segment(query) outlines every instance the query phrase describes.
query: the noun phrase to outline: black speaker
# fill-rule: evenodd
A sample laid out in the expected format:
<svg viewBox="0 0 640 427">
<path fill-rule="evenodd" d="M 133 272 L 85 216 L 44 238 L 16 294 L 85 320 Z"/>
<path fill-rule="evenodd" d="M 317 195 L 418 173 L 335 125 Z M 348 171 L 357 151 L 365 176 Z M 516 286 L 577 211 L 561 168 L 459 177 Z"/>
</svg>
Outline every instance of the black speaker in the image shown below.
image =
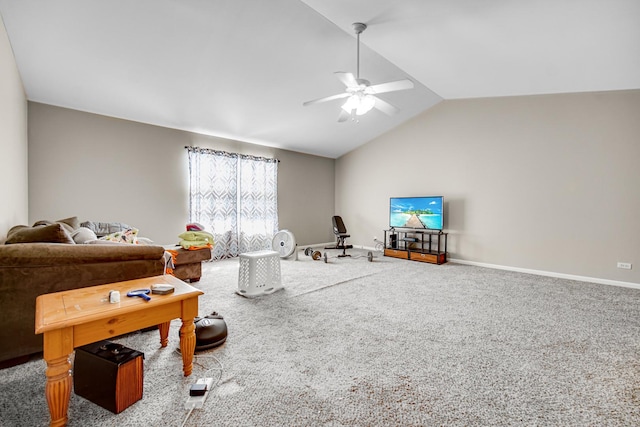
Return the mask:
<svg viewBox="0 0 640 427">
<path fill-rule="evenodd" d="M 73 376 L 75 393 L 112 412 L 118 414 L 131 405 L 142 398 L 143 390 L 143 360 L 144 354 L 140 352 L 109 341 L 100 341 L 76 349 L 75 355 Z"/>
<path fill-rule="evenodd" d="M 390 240 L 390 245 L 392 249 L 397 249 L 398 247 L 397 238 L 397 234 L 390 234 L 389 238 Z"/>
</svg>

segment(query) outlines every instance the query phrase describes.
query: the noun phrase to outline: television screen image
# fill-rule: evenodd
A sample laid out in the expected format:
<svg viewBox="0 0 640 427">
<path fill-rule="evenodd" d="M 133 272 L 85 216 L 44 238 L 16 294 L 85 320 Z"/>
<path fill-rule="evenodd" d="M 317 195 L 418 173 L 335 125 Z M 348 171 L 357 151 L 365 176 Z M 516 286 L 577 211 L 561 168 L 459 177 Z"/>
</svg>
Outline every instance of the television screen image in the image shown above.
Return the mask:
<svg viewBox="0 0 640 427">
<path fill-rule="evenodd" d="M 394 197 L 390 198 L 390 208 L 389 223 L 390 227 L 399 228 L 409 228 L 424 229 L 443 230 L 443 196 L 431 196 L 429 197 Z"/>
</svg>

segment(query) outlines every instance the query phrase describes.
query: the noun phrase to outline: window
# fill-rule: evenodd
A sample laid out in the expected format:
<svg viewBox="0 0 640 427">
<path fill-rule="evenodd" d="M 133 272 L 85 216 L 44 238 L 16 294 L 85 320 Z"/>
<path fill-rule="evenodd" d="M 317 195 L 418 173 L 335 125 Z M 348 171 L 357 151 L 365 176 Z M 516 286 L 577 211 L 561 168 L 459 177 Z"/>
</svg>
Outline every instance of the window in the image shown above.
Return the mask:
<svg viewBox="0 0 640 427">
<path fill-rule="evenodd" d="M 235 257 L 240 253 L 271 248 L 271 241 L 278 229 L 277 196 L 277 172 L 278 160 L 187 146 L 189 157 L 190 185 L 190 221 L 202 224 L 214 237 L 213 259 Z"/>
</svg>

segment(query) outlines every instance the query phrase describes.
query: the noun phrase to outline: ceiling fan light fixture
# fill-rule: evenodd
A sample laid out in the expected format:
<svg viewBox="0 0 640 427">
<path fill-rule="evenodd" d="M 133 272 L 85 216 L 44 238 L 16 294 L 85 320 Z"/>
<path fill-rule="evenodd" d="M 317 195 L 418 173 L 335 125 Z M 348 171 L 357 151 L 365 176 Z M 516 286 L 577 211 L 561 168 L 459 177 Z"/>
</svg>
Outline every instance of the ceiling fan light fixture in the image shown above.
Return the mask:
<svg viewBox="0 0 640 427">
<path fill-rule="evenodd" d="M 342 109 L 348 113 L 351 114 L 351 110 L 352 110 L 358 106 L 357 104 L 358 102 L 355 95 L 351 95 L 343 105 L 342 103 Z"/>
<path fill-rule="evenodd" d="M 374 107 L 375 103 L 375 97 L 370 95 L 361 93 L 357 93 L 350 96 L 347 100 L 342 106 L 342 109 L 350 114 L 355 110 L 355 114 L 359 116 L 367 113 Z"/>
<path fill-rule="evenodd" d="M 348 113 L 351 114 L 352 110 L 357 109 L 359 105 L 359 103 L 358 96 L 354 94 L 348 97 L 346 102 L 342 105 L 342 109 Z"/>
<path fill-rule="evenodd" d="M 356 110 L 356 115 L 363 115 L 370 111 L 374 106 L 375 104 L 375 99 L 373 96 L 369 95 L 362 95 L 359 100 L 360 101 L 359 105 Z"/>
</svg>

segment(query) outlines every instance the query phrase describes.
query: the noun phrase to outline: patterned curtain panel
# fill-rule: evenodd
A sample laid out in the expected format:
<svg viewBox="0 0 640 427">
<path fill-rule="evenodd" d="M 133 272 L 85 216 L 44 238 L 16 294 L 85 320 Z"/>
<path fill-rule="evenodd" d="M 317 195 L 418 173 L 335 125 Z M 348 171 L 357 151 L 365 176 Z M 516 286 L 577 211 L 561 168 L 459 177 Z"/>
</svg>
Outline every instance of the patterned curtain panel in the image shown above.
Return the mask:
<svg viewBox="0 0 640 427">
<path fill-rule="evenodd" d="M 190 181 L 190 221 L 202 224 L 214 237 L 213 259 L 235 257 L 240 253 L 271 248 L 271 241 L 278 229 L 277 200 L 277 160 L 236 154 L 195 147 L 186 147 L 189 155 Z"/>
<path fill-rule="evenodd" d="M 241 157 L 239 161 L 239 193 L 238 222 L 240 253 L 265 249 L 270 249 L 272 240 L 278 228 L 277 203 L 277 162 L 268 162 L 260 159 Z"/>
</svg>

